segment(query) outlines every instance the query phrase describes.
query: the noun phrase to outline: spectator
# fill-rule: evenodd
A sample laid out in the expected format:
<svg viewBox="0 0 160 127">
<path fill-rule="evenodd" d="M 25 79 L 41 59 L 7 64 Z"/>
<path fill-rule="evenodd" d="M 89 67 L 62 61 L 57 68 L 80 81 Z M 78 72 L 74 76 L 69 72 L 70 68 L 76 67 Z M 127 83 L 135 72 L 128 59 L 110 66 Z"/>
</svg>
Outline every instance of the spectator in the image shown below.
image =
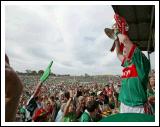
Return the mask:
<svg viewBox="0 0 160 127">
<path fill-rule="evenodd" d="M 103 112 L 104 108 L 104 100 L 105 98 L 102 91 L 98 91 L 97 94 L 97 100 L 96 100 L 99 104 L 100 113 Z"/>
<path fill-rule="evenodd" d="M 154 75 L 153 75 L 149 77 L 149 88 L 148 86 L 147 92 L 148 100 L 152 107 L 152 111 L 154 115 L 155 111 L 155 79 Z"/>
<path fill-rule="evenodd" d="M 98 112 L 98 102 L 94 100 L 90 101 L 87 103 L 87 104 L 85 112 L 82 114 L 81 118 L 81 122 L 96 122 L 94 120 Z"/>
<path fill-rule="evenodd" d="M 76 108 L 73 102 L 75 100 L 73 100 L 75 96 L 76 98 L 76 95 L 74 95 L 73 90 L 70 90 L 69 94 L 70 92 L 70 96 L 66 104 L 64 109 L 64 113 L 63 122 L 72 122 L 76 121 L 77 116 L 76 115 Z"/>
<path fill-rule="evenodd" d="M 57 101 L 56 101 L 54 96 L 51 96 L 50 99 L 49 99 L 53 109 L 51 116 L 49 121 L 52 122 L 54 122 L 60 108 L 58 104 L 57 105 Z"/>
<path fill-rule="evenodd" d="M 85 100 L 83 99 L 86 99 L 82 96 L 79 96 L 78 101 L 76 108 L 77 119 L 79 119 L 85 110 L 86 106 L 85 108 Z"/>
<path fill-rule="evenodd" d="M 61 122 L 63 120 L 64 112 L 65 107 L 67 102 L 68 101 L 70 96 L 69 94 L 70 93 L 66 91 L 65 93 L 64 91 L 64 96 L 61 92 L 60 96 L 61 95 L 60 105 L 61 104 L 60 110 L 59 110 L 55 120 L 55 122 Z"/>
</svg>

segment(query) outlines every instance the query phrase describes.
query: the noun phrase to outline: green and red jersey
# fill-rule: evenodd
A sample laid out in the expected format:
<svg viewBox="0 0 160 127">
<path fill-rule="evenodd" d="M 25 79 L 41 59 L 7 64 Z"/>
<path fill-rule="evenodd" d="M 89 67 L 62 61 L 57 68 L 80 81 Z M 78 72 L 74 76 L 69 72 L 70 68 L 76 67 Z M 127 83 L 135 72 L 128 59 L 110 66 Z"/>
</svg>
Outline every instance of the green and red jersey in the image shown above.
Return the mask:
<svg viewBox="0 0 160 127">
<path fill-rule="evenodd" d="M 136 106 L 143 105 L 147 100 L 147 92 L 148 76 L 150 69 L 150 63 L 146 56 L 134 45 L 133 45 L 129 53 L 128 58 L 124 58 L 123 63 L 122 61 L 122 66 L 124 67 L 122 71 L 123 72 L 122 77 L 122 83 L 120 91 L 119 100 L 121 102 L 125 104 L 125 105 L 132 106 Z"/>
</svg>

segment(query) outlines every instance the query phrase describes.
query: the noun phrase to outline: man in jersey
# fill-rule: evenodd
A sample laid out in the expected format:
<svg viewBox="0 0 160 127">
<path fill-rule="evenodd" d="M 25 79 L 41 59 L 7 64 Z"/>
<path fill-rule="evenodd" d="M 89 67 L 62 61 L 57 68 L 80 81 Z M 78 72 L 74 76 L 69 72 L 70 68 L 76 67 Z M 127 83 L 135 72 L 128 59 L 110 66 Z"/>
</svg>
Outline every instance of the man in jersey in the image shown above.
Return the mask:
<svg viewBox="0 0 160 127">
<path fill-rule="evenodd" d="M 121 102 L 120 109 L 120 113 L 144 113 L 146 112 L 145 108 L 147 100 L 147 90 L 148 76 L 150 69 L 150 64 L 148 59 L 147 58 L 140 50 L 135 44 L 133 44 L 127 35 L 123 34 L 117 29 L 112 29 L 109 34 L 109 37 L 112 36 L 114 36 L 114 41 L 116 49 L 117 56 L 121 62 L 122 63 L 121 66 L 123 66 L 122 75 L 121 87 L 119 97 L 119 101 Z M 123 50 L 120 49 L 120 45 L 121 43 L 124 45 Z M 108 33 L 106 33 L 107 34 L 108 36 Z"/>
<path fill-rule="evenodd" d="M 143 53 L 131 42 L 127 36 L 122 34 L 118 34 L 118 38 L 124 45 L 123 55 L 120 51 L 119 48 L 119 42 L 118 40 L 114 41 L 116 42 L 116 49 L 117 55 L 119 59 L 122 63 L 123 68 L 122 81 L 122 85 L 119 96 L 119 100 L 121 103 L 120 112 L 123 113 L 132 112 L 139 113 L 143 113 L 145 112 L 144 105 L 147 101 L 147 92 L 148 76 L 150 68 L 150 64 L 149 61 Z"/>
</svg>

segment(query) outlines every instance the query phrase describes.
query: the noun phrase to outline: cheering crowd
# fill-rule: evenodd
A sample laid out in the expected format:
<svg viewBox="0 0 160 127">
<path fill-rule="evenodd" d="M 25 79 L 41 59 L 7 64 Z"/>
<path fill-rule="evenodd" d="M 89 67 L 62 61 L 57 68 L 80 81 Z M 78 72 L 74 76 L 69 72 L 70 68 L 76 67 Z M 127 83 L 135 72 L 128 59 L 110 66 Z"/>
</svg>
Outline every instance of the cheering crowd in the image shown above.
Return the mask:
<svg viewBox="0 0 160 127">
<path fill-rule="evenodd" d="M 110 81 L 105 81 L 109 83 L 108 84 L 104 86 L 104 85 L 93 82 L 86 84 L 81 84 L 76 82 L 72 84 L 67 84 L 63 82 L 56 84 L 48 83 L 43 85 L 40 90 L 38 94 L 39 95 L 34 98 L 30 99 L 30 98 L 33 94 L 36 86 L 35 84 L 25 85 L 24 88 L 22 96 L 21 95 L 19 106 L 17 112 L 17 121 L 39 121 L 43 122 L 47 121 L 54 122 L 72 122 L 70 121 L 85 122 L 93 121 L 95 122 L 100 120 L 104 117 L 117 113 L 119 113 L 119 108 L 120 104 L 118 100 L 119 91 L 121 86 L 119 80 L 115 80 L 118 82 Z M 149 78 L 150 80 L 148 87 L 147 93 L 148 97 L 148 100 L 152 106 L 151 106 L 154 113 L 155 102 L 154 95 L 155 81 L 154 77 L 154 73 L 153 71 Z M 27 76 L 22 77 L 27 79 Z M 52 77 L 50 80 L 53 81 Z"/>
<path fill-rule="evenodd" d="M 58 84 L 44 84 L 41 88 L 38 94 L 38 96 L 31 100 L 30 101 L 30 97 L 33 95 L 36 85 L 37 84 L 24 85 L 23 92 L 21 96 L 16 116 L 16 121 L 22 122 L 23 121 L 39 121 L 43 122 L 47 121 L 54 122 L 68 122 L 75 121 L 79 122 L 88 121 L 98 121 L 102 119 L 104 117 L 108 116 L 112 114 L 119 113 L 119 107 L 120 105 L 118 99 L 119 91 L 121 86 L 119 81 L 116 82 L 112 81 L 108 81 L 108 85 L 102 85 L 95 82 L 92 82 L 88 84 L 72 83 L 74 84 L 66 84 L 62 82 Z M 148 100 L 152 106 L 153 110 L 154 113 L 155 102 L 154 95 L 155 81 L 154 77 L 154 73 L 153 71 L 149 78 L 150 80 L 148 87 L 147 93 L 148 97 Z M 23 79 L 21 76 L 22 82 L 24 77 L 28 80 L 31 80 L 33 84 L 32 79 L 26 77 L 29 77 L 27 76 L 23 76 Z M 53 80 L 52 78 L 51 81 Z"/>
<path fill-rule="evenodd" d="M 32 84 L 28 85 L 25 85 L 24 88 L 23 93 L 20 99 L 20 102 L 17 114 L 17 121 L 53 121 L 57 122 L 78 121 L 89 121 L 98 121 L 103 117 L 109 115 L 113 113 L 118 113 L 119 111 L 119 106 L 118 97 L 120 86 L 120 82 L 118 82 L 108 81 L 108 84 L 104 86 L 104 85 L 93 82 L 86 84 L 81 84 L 76 82 L 72 84 L 67 84 L 63 82 L 62 82 L 58 84 L 51 84 L 53 83 L 47 84 L 43 84 L 36 97 L 31 97 L 34 93 L 34 92 L 36 85 Z"/>
</svg>

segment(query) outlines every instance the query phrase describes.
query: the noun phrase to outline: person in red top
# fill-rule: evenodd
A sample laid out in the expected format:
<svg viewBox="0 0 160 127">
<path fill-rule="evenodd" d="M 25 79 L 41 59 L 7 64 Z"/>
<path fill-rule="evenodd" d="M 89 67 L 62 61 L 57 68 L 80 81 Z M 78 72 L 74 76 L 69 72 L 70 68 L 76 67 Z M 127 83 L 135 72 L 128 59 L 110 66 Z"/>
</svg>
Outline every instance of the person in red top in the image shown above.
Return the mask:
<svg viewBox="0 0 160 127">
<path fill-rule="evenodd" d="M 104 89 L 104 94 L 108 96 L 112 95 L 113 91 L 109 85 L 106 85 Z"/>
<path fill-rule="evenodd" d="M 32 118 L 32 121 L 37 122 L 45 122 L 50 121 L 52 115 L 53 109 L 53 104 L 52 106 L 50 101 L 46 101 L 48 102 L 44 104 L 44 107 L 38 108 L 36 109 L 34 114 Z"/>
<path fill-rule="evenodd" d="M 36 110 L 34 116 L 32 118 L 32 122 L 47 122 L 48 118 L 48 116 L 47 118 L 48 114 L 47 111 L 43 108 L 39 108 L 41 109 Z"/>
</svg>

